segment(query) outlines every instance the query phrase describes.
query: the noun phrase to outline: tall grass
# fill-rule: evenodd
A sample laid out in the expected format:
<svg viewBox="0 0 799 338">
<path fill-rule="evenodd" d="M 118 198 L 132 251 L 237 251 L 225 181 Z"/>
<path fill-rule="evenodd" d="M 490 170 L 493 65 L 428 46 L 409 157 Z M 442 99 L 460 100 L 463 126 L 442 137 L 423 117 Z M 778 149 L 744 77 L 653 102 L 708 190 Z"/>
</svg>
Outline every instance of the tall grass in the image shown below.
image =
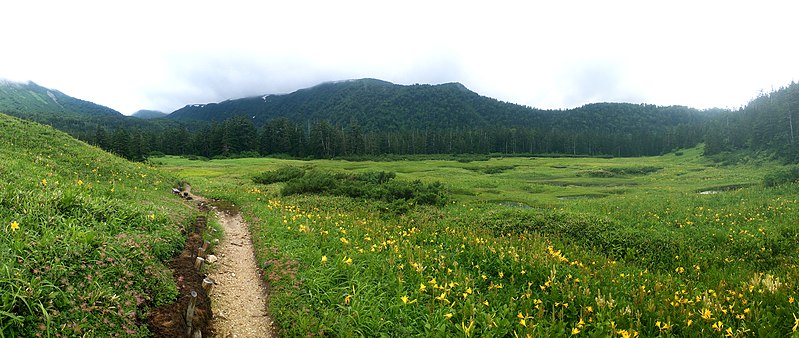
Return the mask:
<svg viewBox="0 0 799 338">
<path fill-rule="evenodd" d="M 148 308 L 174 300 L 177 290 L 171 273 L 163 264 L 182 247 L 184 226 L 193 212 L 168 193 L 174 179 L 157 170 L 117 158 L 47 127 L 0 115 L 0 205 L 0 337 L 148 336 L 144 322 Z"/>
</svg>

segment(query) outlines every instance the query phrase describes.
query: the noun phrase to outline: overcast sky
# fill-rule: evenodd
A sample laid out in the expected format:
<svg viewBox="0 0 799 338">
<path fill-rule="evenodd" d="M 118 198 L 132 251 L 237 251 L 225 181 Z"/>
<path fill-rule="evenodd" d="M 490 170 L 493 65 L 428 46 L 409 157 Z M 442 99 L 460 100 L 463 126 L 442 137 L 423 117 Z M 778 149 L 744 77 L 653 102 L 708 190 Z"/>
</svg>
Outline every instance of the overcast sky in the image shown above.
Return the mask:
<svg viewBox="0 0 799 338">
<path fill-rule="evenodd" d="M 540 108 L 570 108 L 593 102 L 621 102 L 737 108 L 762 91 L 767 92 L 799 79 L 799 1 L 595 1 L 442 1 L 428 0 L 378 1 L 265 1 L 213 0 L 61 1 L 14 0 L 0 3 L 0 78 L 18 81 L 31 81 L 82 99 L 106 105 L 128 115 L 142 108 L 171 112 L 187 104 L 213 102 L 254 95 L 287 93 L 323 82 L 370 77 L 401 84 L 459 82 L 481 95 Z"/>
</svg>

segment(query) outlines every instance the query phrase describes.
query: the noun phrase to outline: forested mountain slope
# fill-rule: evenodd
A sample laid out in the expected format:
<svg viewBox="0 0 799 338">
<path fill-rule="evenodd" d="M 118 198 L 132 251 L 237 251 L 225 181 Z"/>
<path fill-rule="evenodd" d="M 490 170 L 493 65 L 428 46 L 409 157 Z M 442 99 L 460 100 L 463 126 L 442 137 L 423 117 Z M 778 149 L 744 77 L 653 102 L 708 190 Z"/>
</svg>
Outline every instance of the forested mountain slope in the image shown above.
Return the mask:
<svg viewBox="0 0 799 338">
<path fill-rule="evenodd" d="M 799 83 L 792 83 L 787 86 L 766 94 L 762 94 L 748 103 L 742 110 L 718 116 L 708 124 L 708 131 L 705 139 L 706 145 L 705 152 L 708 156 L 726 152 L 738 152 L 757 153 L 775 156 L 787 162 L 799 162 Z"/>
<path fill-rule="evenodd" d="M 397 85 L 374 78 L 326 83 L 282 95 L 270 95 L 186 106 L 163 118 L 145 120 L 119 114 L 93 115 L 63 112 L 55 108 L 50 112 L 14 112 L 17 116 L 54 126 L 79 138 L 130 159 L 139 160 L 153 152 L 179 155 L 228 156 L 245 153 L 251 155 L 287 154 L 298 157 L 370 156 L 385 154 L 450 154 L 465 153 L 546 154 L 636 156 L 661 154 L 678 148 L 691 147 L 703 141 L 705 124 L 710 118 L 725 112 L 718 110 L 701 111 L 683 106 L 662 106 L 622 103 L 595 103 L 568 110 L 542 110 L 501 101 L 474 93 L 459 83 L 435 85 Z M 32 103 L 42 101 L 45 94 L 27 95 Z M 20 96 L 9 92 L 1 95 Z"/>
<path fill-rule="evenodd" d="M 149 110 L 140 110 L 131 115 L 133 117 L 144 119 L 150 119 L 166 117 L 168 114 L 159 111 Z"/>
<path fill-rule="evenodd" d="M 346 126 L 356 121 L 365 131 L 432 130 L 460 128 L 479 129 L 502 127 L 533 128 L 550 127 L 567 130 L 603 129 L 616 131 L 657 130 L 678 125 L 701 122 L 708 114 L 691 108 L 678 106 L 662 107 L 657 106 L 620 103 L 589 104 L 579 108 L 567 110 L 542 110 L 501 101 L 478 95 L 459 83 L 450 83 L 438 85 L 399 85 L 375 79 L 354 80 L 326 83 L 283 95 L 269 95 L 232 100 L 216 103 L 188 105 L 170 114 L 169 119 L 181 120 L 222 121 L 235 116 L 247 116 L 257 128 L 276 118 L 286 118 L 295 123 L 314 123 L 325 120 L 333 125 Z"/>
</svg>

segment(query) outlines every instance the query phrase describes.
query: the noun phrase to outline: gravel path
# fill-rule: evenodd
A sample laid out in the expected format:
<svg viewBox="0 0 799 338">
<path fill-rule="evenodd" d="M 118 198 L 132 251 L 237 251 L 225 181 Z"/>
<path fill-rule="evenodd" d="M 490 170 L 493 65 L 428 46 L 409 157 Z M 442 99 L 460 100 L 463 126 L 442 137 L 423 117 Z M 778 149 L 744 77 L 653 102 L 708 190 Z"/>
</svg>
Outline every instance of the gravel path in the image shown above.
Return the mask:
<svg viewBox="0 0 799 338">
<path fill-rule="evenodd" d="M 214 251 L 218 260 L 209 266 L 210 270 L 209 276 L 216 282 L 211 294 L 213 317 L 211 325 L 217 337 L 272 337 L 272 321 L 267 312 L 267 298 L 266 289 L 257 267 L 252 244 L 247 226 L 240 214 L 217 210 L 217 214 L 225 235 L 221 242 L 215 246 Z"/>
</svg>

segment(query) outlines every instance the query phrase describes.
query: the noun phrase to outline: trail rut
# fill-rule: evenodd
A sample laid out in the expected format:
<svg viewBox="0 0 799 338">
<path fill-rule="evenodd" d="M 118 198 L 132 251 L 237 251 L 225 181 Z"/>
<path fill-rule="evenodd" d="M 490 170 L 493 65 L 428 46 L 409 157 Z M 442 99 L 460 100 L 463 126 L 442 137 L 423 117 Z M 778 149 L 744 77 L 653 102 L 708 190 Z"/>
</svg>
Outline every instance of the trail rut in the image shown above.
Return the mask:
<svg viewBox="0 0 799 338">
<path fill-rule="evenodd" d="M 224 229 L 224 239 L 215 247 L 214 251 L 218 258 L 211 270 L 210 276 L 215 282 L 214 290 L 211 294 L 212 308 L 214 314 L 211 325 L 218 337 L 273 337 L 272 321 L 267 312 L 267 298 L 266 289 L 258 269 L 247 225 L 238 212 L 216 210 L 220 222 Z"/>
<path fill-rule="evenodd" d="M 243 219 L 237 209 L 227 207 L 221 208 L 213 206 L 215 203 L 190 192 L 191 187 L 187 186 L 185 190 L 192 199 L 196 200 L 201 210 L 205 209 L 208 205 L 212 205 L 224 232 L 224 238 L 212 249 L 216 260 L 212 263 L 209 255 L 205 260 L 210 264 L 208 276 L 214 281 L 214 287 L 210 294 L 213 316 L 210 326 L 216 337 L 230 338 L 249 337 L 267 338 L 276 337 L 272 321 L 267 311 L 267 289 L 259 272 L 247 223 Z"/>
</svg>

